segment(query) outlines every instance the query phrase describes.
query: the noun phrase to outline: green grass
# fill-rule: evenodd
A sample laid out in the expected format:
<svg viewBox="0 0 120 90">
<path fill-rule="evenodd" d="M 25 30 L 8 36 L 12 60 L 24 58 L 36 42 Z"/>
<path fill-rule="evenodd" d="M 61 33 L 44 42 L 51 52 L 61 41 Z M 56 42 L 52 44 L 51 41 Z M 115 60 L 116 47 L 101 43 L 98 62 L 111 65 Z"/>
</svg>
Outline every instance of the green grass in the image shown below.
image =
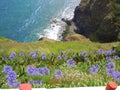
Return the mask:
<svg viewBox="0 0 120 90">
<path fill-rule="evenodd" d="M 35 80 L 39 79 L 43 81 L 43 85 L 41 87 L 49 88 L 60 87 L 71 87 L 90 86 L 104 86 L 110 81 L 114 81 L 114 80 L 111 76 L 107 76 L 105 72 L 106 65 L 107 63 L 104 56 L 99 56 L 90 52 L 95 51 L 101 48 L 101 49 L 106 50 L 110 49 L 114 46 L 118 45 L 119 43 L 120 42 L 106 43 L 98 43 L 81 41 L 63 42 L 55 41 L 57 42 L 47 42 L 43 41 L 39 42 L 23 43 L 17 42 L 3 38 L 0 38 L 0 70 L 2 71 L 4 66 L 7 65 L 8 65 L 12 66 L 14 71 L 17 73 L 18 81 L 25 83 L 29 81 L 30 80 Z M 37 68 L 40 67 L 47 66 L 50 70 L 50 74 L 43 77 L 39 76 L 28 76 L 26 72 L 26 67 L 29 65 L 31 65 Z M 2 72 L 0 72 L 0 88 L 11 88 L 9 87 L 8 87 L 6 78 L 5 77 L 6 74 Z M 95 64 L 100 64 L 100 66 L 102 66 L 97 74 L 93 75 L 89 73 L 89 68 L 94 65 L 97 65 Z M 59 69 L 63 71 L 63 78 L 61 79 L 56 79 L 54 76 L 54 70 L 57 70 L 55 69 Z M 67 67 L 66 65 L 66 61 L 71 58 L 77 62 L 76 66 L 72 67 Z M 89 59 L 87 62 L 83 62 L 83 57 L 80 56 L 80 53 L 84 51 L 87 51 L 88 53 L 87 57 L 89 57 Z M 29 56 L 30 51 L 31 52 L 35 52 L 33 51 L 38 50 L 38 58 L 34 59 Z M 59 55 L 61 55 L 60 50 L 63 50 L 63 54 L 64 53 L 67 55 L 66 58 L 59 60 L 55 58 Z M 120 67 L 119 66 L 120 60 L 116 60 L 112 59 L 111 61 L 113 61 L 116 65 L 116 72 L 120 71 Z M 10 54 L 10 53 L 15 52 L 17 53 L 17 55 L 14 60 L 9 60 L 8 58 Z M 45 60 L 41 60 L 41 53 L 44 52 L 47 54 L 47 59 Z M 25 54 L 25 56 L 24 57 L 20 57 L 19 54 L 20 52 L 24 52 Z M 53 57 L 50 56 L 51 51 L 55 53 L 55 56 Z M 74 53 L 78 53 L 79 54 L 78 56 L 74 58 L 73 55 Z M 3 58 L 1 57 L 5 57 L 7 58 L 5 61 L 1 59 Z M 35 89 L 36 88 L 38 87 L 34 85 Z M 119 83 L 115 81 L 116 83 L 120 84 L 120 83 Z"/>
</svg>

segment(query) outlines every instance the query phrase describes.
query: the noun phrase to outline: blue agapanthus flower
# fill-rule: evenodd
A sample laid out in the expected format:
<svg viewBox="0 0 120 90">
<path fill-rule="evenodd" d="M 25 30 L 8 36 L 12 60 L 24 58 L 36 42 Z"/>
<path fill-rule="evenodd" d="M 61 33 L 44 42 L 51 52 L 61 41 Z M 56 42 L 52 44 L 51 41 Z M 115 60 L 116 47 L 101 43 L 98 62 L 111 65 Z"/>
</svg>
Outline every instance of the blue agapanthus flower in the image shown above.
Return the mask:
<svg viewBox="0 0 120 90">
<path fill-rule="evenodd" d="M 37 69 L 31 66 L 27 66 L 27 74 L 30 75 L 34 75 L 38 74 L 38 73 Z"/>
<path fill-rule="evenodd" d="M 87 52 L 85 51 L 81 53 L 81 56 L 85 57 L 87 54 Z"/>
<path fill-rule="evenodd" d="M 75 66 L 76 62 L 74 60 L 70 59 L 68 59 L 66 63 L 67 66 Z"/>
<path fill-rule="evenodd" d="M 100 48 L 97 52 L 98 54 L 102 54 L 103 50 L 101 49 Z"/>
<path fill-rule="evenodd" d="M 116 55 L 112 57 L 116 60 L 120 58 L 118 57 L 120 56 Z"/>
<path fill-rule="evenodd" d="M 45 53 L 43 53 L 41 54 L 42 60 L 45 60 L 47 57 Z"/>
<path fill-rule="evenodd" d="M 103 54 L 108 55 L 112 55 L 112 51 L 111 50 L 107 50 L 103 52 L 105 53 Z"/>
<path fill-rule="evenodd" d="M 120 82 L 120 72 L 116 72 L 118 73 L 115 73 L 113 77 L 115 81 Z"/>
<path fill-rule="evenodd" d="M 76 52 L 74 55 L 73 53 L 73 57 L 77 57 L 77 56 Z"/>
<path fill-rule="evenodd" d="M 115 63 L 113 62 L 109 62 L 107 65 L 107 69 L 115 69 Z"/>
<path fill-rule="evenodd" d="M 64 54 L 60 57 L 65 58 L 66 56 L 66 54 Z"/>
<path fill-rule="evenodd" d="M 3 71 L 3 72 L 7 74 L 7 73 L 12 71 L 12 67 L 10 66 L 4 66 Z"/>
<path fill-rule="evenodd" d="M 38 71 L 41 76 L 45 76 L 45 75 L 50 73 L 50 70 L 46 67 L 41 67 L 43 68 L 38 68 Z"/>
<path fill-rule="evenodd" d="M 90 69 L 89 70 L 91 74 L 96 74 L 97 73 L 99 69 L 98 65 L 97 65 L 90 67 Z"/>
<path fill-rule="evenodd" d="M 24 53 L 22 52 L 20 52 L 19 55 L 20 57 L 24 57 Z"/>
<path fill-rule="evenodd" d="M 28 80 L 28 83 L 33 85 L 34 83 L 35 85 L 35 81 L 34 80 L 30 80 L 29 82 Z"/>
<path fill-rule="evenodd" d="M 63 74 L 61 70 L 55 70 L 54 73 L 54 77 L 55 75 L 56 79 L 59 79 L 63 77 Z"/>
<path fill-rule="evenodd" d="M 8 72 L 6 77 L 8 78 L 6 79 L 12 79 L 16 78 L 17 75 L 16 74 L 14 71 L 9 71 L 11 72 Z"/>
<path fill-rule="evenodd" d="M 59 55 L 58 57 L 57 55 L 57 59 L 60 60 L 63 58 Z"/>
<path fill-rule="evenodd" d="M 111 60 L 111 58 L 112 57 L 108 56 L 106 58 L 107 61 Z"/>
<path fill-rule="evenodd" d="M 84 61 L 88 61 L 89 59 L 90 58 L 86 57 L 85 56 Z"/>
<path fill-rule="evenodd" d="M 14 83 L 15 85 L 17 83 L 17 79 L 15 78 L 8 78 L 7 81 L 8 86 L 10 87 L 14 87 Z"/>
<path fill-rule="evenodd" d="M 116 73 L 114 69 L 107 69 L 106 72 L 107 75 L 110 76 L 114 76 L 115 72 Z"/>
<path fill-rule="evenodd" d="M 38 54 L 34 52 L 31 52 L 30 55 L 32 58 L 37 58 L 38 56 Z"/>
<path fill-rule="evenodd" d="M 12 60 L 15 58 L 16 54 L 16 52 L 14 52 L 9 55 L 9 59 Z"/>
<path fill-rule="evenodd" d="M 35 81 L 36 85 L 37 86 L 42 86 L 42 80 L 37 80 Z"/>
</svg>

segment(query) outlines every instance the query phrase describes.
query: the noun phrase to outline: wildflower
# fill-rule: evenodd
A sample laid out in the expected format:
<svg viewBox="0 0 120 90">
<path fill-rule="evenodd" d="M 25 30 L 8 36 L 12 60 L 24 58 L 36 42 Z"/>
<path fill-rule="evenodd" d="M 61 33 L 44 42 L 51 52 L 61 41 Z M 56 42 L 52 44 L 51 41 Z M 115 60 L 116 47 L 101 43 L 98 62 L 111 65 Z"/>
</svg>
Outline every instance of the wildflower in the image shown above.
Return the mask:
<svg viewBox="0 0 120 90">
<path fill-rule="evenodd" d="M 89 69 L 91 74 L 96 74 L 98 72 L 99 68 L 97 66 L 93 66 Z"/>
<path fill-rule="evenodd" d="M 73 57 L 77 57 L 77 56 L 76 52 L 74 55 L 73 53 Z"/>
<path fill-rule="evenodd" d="M 20 51 L 19 56 L 23 57 L 25 55 L 23 54 L 25 53 L 21 52 Z"/>
<path fill-rule="evenodd" d="M 10 87 L 14 87 L 14 84 L 18 82 L 17 81 L 16 78 L 9 78 L 7 81 L 8 86 Z"/>
<path fill-rule="evenodd" d="M 112 57 L 116 60 L 120 58 L 118 57 L 120 56 L 116 55 Z"/>
<path fill-rule="evenodd" d="M 114 76 L 115 70 L 113 69 L 107 69 L 106 72 L 107 75 L 110 76 Z"/>
<path fill-rule="evenodd" d="M 6 79 L 12 79 L 16 78 L 16 73 L 14 71 L 10 71 L 11 72 L 8 72 L 6 77 L 8 78 Z"/>
<path fill-rule="evenodd" d="M 107 55 L 111 55 L 112 53 L 112 51 L 110 50 L 104 51 L 104 54 Z"/>
<path fill-rule="evenodd" d="M 59 60 L 63 58 L 61 56 L 57 56 L 58 61 Z"/>
<path fill-rule="evenodd" d="M 46 75 L 47 74 L 51 73 L 50 72 L 50 70 L 46 67 L 44 67 Z"/>
<path fill-rule="evenodd" d="M 16 54 L 15 52 L 14 52 L 10 54 L 9 59 L 12 60 L 15 58 Z"/>
<path fill-rule="evenodd" d="M 107 61 L 111 60 L 111 58 L 112 57 L 108 56 L 106 58 Z"/>
<path fill-rule="evenodd" d="M 50 73 L 50 70 L 46 67 L 41 67 L 43 68 L 38 68 L 38 71 L 41 76 L 45 76 L 45 75 Z"/>
<path fill-rule="evenodd" d="M 35 83 L 34 80 L 30 80 L 28 83 L 33 85 Z"/>
<path fill-rule="evenodd" d="M 65 58 L 66 56 L 66 54 L 64 54 L 60 57 Z"/>
<path fill-rule="evenodd" d="M 69 66 L 75 66 L 75 62 L 76 63 L 74 60 L 70 59 L 68 59 L 66 63 L 68 67 Z"/>
<path fill-rule="evenodd" d="M 3 72 L 7 74 L 8 72 L 12 71 L 12 67 L 10 66 L 4 66 L 3 71 Z"/>
<path fill-rule="evenodd" d="M 85 57 L 84 60 L 85 61 L 89 60 L 89 58 L 87 57 Z"/>
<path fill-rule="evenodd" d="M 17 82 L 13 84 L 14 89 L 15 88 L 19 88 L 19 87 L 21 83 L 22 82 Z"/>
<path fill-rule="evenodd" d="M 115 63 L 113 62 L 109 62 L 107 65 L 107 69 L 115 69 Z"/>
<path fill-rule="evenodd" d="M 42 86 L 42 81 L 41 80 L 37 80 L 35 81 L 37 86 Z"/>
<path fill-rule="evenodd" d="M 85 52 L 82 52 L 81 54 L 83 57 L 87 55 L 87 52 L 83 51 Z"/>
<path fill-rule="evenodd" d="M 32 67 L 33 66 L 29 66 L 28 65 L 27 70 L 28 75 L 36 75 L 37 73 L 37 72 L 36 68 Z"/>
<path fill-rule="evenodd" d="M 100 49 L 96 52 L 99 54 L 102 54 L 102 49 Z"/>
<path fill-rule="evenodd" d="M 120 72 L 116 72 L 118 73 L 115 73 L 113 77 L 114 77 L 114 80 L 120 82 Z"/>
<path fill-rule="evenodd" d="M 30 55 L 32 58 L 37 58 L 38 56 L 38 54 L 34 52 L 31 52 Z"/>
<path fill-rule="evenodd" d="M 56 79 L 59 79 L 63 77 L 62 71 L 60 70 L 55 70 L 54 73 L 54 77 L 55 75 Z"/>
<path fill-rule="evenodd" d="M 113 55 L 114 54 L 117 52 L 114 50 L 111 51 Z"/>
<path fill-rule="evenodd" d="M 46 54 L 44 53 L 41 54 L 42 60 L 45 60 L 46 58 Z"/>
</svg>

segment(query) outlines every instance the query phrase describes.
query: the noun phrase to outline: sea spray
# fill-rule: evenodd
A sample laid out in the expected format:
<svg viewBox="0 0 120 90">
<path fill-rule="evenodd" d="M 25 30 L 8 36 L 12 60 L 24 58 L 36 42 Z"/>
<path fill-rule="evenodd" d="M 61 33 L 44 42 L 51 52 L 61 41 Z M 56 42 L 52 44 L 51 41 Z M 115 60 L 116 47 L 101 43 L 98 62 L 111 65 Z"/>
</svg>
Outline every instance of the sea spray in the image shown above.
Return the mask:
<svg viewBox="0 0 120 90">
<path fill-rule="evenodd" d="M 41 33 L 38 33 L 39 38 L 44 37 L 45 37 L 56 40 L 60 41 L 62 38 L 62 34 L 65 29 L 66 23 L 65 24 L 62 20 L 61 22 L 61 19 L 64 18 L 69 20 L 73 18 L 74 14 L 75 7 L 80 3 L 80 0 L 69 0 L 65 1 L 68 2 L 64 5 L 66 6 L 63 6 L 64 8 L 60 10 L 57 16 L 52 19 L 55 19 L 56 20 L 55 24 L 54 22 L 50 23 L 50 25 L 48 25 L 46 29 L 44 29 L 43 33 L 39 32 Z"/>
</svg>

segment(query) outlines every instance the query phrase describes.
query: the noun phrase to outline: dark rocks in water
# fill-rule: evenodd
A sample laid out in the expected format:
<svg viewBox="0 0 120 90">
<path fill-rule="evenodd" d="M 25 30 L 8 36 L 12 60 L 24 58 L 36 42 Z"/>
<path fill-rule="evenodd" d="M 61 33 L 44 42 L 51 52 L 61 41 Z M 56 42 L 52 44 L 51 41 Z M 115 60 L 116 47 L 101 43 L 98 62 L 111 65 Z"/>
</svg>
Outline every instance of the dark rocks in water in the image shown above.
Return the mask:
<svg viewBox="0 0 120 90">
<path fill-rule="evenodd" d="M 67 25 L 71 25 L 72 21 L 73 20 L 69 20 L 62 18 L 61 20 L 67 24 Z"/>
<path fill-rule="evenodd" d="M 74 12 L 74 16 L 73 21 L 75 24 L 77 28 L 76 33 L 82 34 L 83 35 L 89 38 L 93 41 L 108 42 L 114 41 L 118 40 L 118 34 L 120 30 L 120 22 L 119 22 L 120 20 L 116 19 L 116 11 L 117 13 L 115 5 L 117 3 L 113 0 L 81 0 L 81 2 L 79 6 L 77 6 Z M 120 19 L 120 16 L 119 17 Z"/>
</svg>

